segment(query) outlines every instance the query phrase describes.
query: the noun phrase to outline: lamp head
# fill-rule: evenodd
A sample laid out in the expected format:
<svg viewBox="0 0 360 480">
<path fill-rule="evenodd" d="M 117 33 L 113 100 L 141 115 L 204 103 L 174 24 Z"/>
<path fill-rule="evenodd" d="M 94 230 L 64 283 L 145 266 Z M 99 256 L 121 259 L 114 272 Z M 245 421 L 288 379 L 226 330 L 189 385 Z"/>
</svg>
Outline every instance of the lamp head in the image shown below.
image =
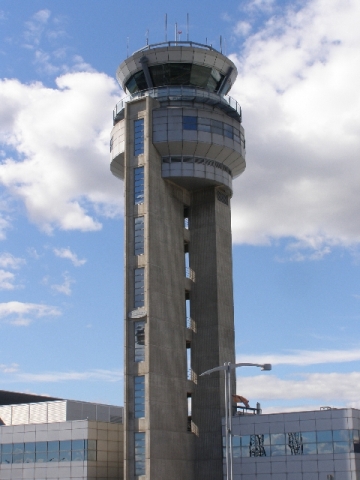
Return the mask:
<svg viewBox="0 0 360 480">
<path fill-rule="evenodd" d="M 272 365 L 270 364 L 263 364 L 261 370 L 264 371 L 268 371 L 272 370 Z"/>
</svg>

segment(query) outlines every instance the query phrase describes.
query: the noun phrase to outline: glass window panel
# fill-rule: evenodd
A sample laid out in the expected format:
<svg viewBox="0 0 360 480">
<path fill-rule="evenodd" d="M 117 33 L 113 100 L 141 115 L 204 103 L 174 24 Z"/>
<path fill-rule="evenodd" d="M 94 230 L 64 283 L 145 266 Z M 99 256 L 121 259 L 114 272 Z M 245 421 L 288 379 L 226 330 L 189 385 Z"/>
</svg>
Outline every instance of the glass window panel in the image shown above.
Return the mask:
<svg viewBox="0 0 360 480">
<path fill-rule="evenodd" d="M 144 90 L 148 88 L 143 70 L 141 70 L 133 75 L 128 81 L 126 84 L 126 89 L 132 94 L 136 92 Z"/>
<path fill-rule="evenodd" d="M 244 446 L 246 447 L 241 447 L 241 456 L 244 458 L 250 457 L 250 451 L 249 446 Z"/>
<path fill-rule="evenodd" d="M 87 457 L 86 459 L 90 461 L 96 461 L 96 450 L 88 450 L 87 453 Z"/>
<path fill-rule="evenodd" d="M 211 132 L 211 126 L 209 125 L 198 125 L 198 130 L 200 131 Z"/>
<path fill-rule="evenodd" d="M 142 216 L 134 218 L 134 254 L 136 255 L 140 255 L 144 254 L 144 217 Z"/>
<path fill-rule="evenodd" d="M 304 444 L 307 443 L 315 443 L 316 441 L 316 433 L 314 432 L 302 432 L 302 440 Z"/>
<path fill-rule="evenodd" d="M 13 446 L 13 453 L 17 454 L 18 453 L 23 453 L 24 451 L 24 443 L 14 443 Z"/>
<path fill-rule="evenodd" d="M 59 461 L 62 462 L 67 462 L 71 461 L 71 451 L 70 449 L 68 450 L 60 450 Z"/>
<path fill-rule="evenodd" d="M 195 116 L 183 116 L 183 129 L 186 130 L 197 130 L 197 117 Z"/>
<path fill-rule="evenodd" d="M 1 458 L 1 463 L 7 464 L 11 464 L 12 462 L 12 454 L 10 453 L 2 453 Z"/>
<path fill-rule="evenodd" d="M 350 439 L 350 431 L 348 430 L 334 430 L 333 433 L 333 441 L 344 441 L 348 442 Z"/>
<path fill-rule="evenodd" d="M 134 383 L 135 393 L 134 398 L 135 414 L 135 418 L 141 418 L 145 416 L 145 376 L 138 376 L 134 377 Z"/>
<path fill-rule="evenodd" d="M 287 448 L 286 450 L 287 454 L 293 455 L 297 455 L 302 454 L 303 450 L 303 441 L 301 432 L 293 432 L 287 434 Z"/>
<path fill-rule="evenodd" d="M 286 439 L 285 434 L 281 433 L 275 433 L 271 434 L 271 445 L 285 445 L 286 441 Z"/>
<path fill-rule="evenodd" d="M 35 452 L 35 442 L 26 442 L 25 445 L 25 452 L 28 453 Z"/>
<path fill-rule="evenodd" d="M 24 455 L 23 451 L 22 453 L 16 453 L 18 454 L 13 453 L 13 456 L 12 463 L 23 463 Z"/>
<path fill-rule="evenodd" d="M 85 457 L 84 450 L 73 450 L 72 453 L 72 461 L 84 461 Z"/>
<path fill-rule="evenodd" d="M 270 435 L 268 434 L 264 434 L 263 437 L 263 441 L 264 445 L 270 445 Z"/>
<path fill-rule="evenodd" d="M 332 442 L 332 431 L 330 430 L 328 431 L 318 431 L 316 434 L 317 438 L 317 442 Z"/>
<path fill-rule="evenodd" d="M 241 453 L 240 446 L 233 446 L 233 457 L 235 458 L 239 458 L 241 457 Z"/>
<path fill-rule="evenodd" d="M 97 449 L 97 445 L 96 440 L 90 440 L 86 441 L 88 442 L 88 449 L 91 450 L 95 450 Z"/>
<path fill-rule="evenodd" d="M 249 453 L 251 457 L 267 456 L 269 454 L 266 451 L 264 444 L 264 436 L 265 435 L 261 434 L 250 435 Z"/>
<path fill-rule="evenodd" d="M 52 452 L 48 452 L 47 457 L 47 461 L 50 462 L 59 462 L 59 451 L 50 451 Z"/>
<path fill-rule="evenodd" d="M 196 86 L 202 88 L 206 88 L 211 74 L 211 69 L 207 67 L 197 65 L 193 64 L 191 69 L 190 82 L 191 85 Z"/>
<path fill-rule="evenodd" d="M 47 462 L 47 452 L 42 451 L 40 452 L 36 451 L 36 463 L 43 463 Z"/>
<path fill-rule="evenodd" d="M 72 450 L 83 450 L 84 448 L 84 440 L 72 440 Z"/>
<path fill-rule="evenodd" d="M 6 454 L 11 453 L 12 453 L 13 445 L 11 444 L 2 444 L 2 453 Z"/>
<path fill-rule="evenodd" d="M 48 444 L 48 451 L 52 452 L 60 450 L 59 449 L 59 441 L 49 441 Z"/>
<path fill-rule="evenodd" d="M 334 441 L 333 444 L 334 449 L 334 453 L 348 453 L 351 451 L 349 442 Z"/>
<path fill-rule="evenodd" d="M 271 448 L 271 456 L 276 456 L 285 455 L 285 445 L 279 445 L 275 444 L 274 446 L 272 443 Z"/>
<path fill-rule="evenodd" d="M 145 321 L 137 321 L 139 322 L 134 322 L 135 340 L 135 356 L 134 361 L 137 362 L 145 361 Z"/>
<path fill-rule="evenodd" d="M 210 127 L 211 123 L 211 119 L 202 117 L 198 117 L 198 122 L 200 126 L 200 124 L 203 125 L 209 125 Z"/>
<path fill-rule="evenodd" d="M 27 453 L 24 453 L 24 463 L 34 463 L 35 461 L 35 452 L 31 452 Z"/>
<path fill-rule="evenodd" d="M 71 450 L 71 440 L 63 440 L 65 441 L 60 441 L 60 450 Z"/>
<path fill-rule="evenodd" d="M 247 436 L 242 436 L 241 439 L 241 445 L 242 447 L 247 446 L 249 446 L 250 442 L 250 437 L 249 435 Z"/>
<path fill-rule="evenodd" d="M 211 132 L 215 134 L 223 135 L 223 131 L 222 128 L 212 127 L 211 128 Z"/>
<path fill-rule="evenodd" d="M 135 450 L 135 475 L 145 475 L 145 433 L 143 432 L 137 432 L 134 434 Z"/>
<path fill-rule="evenodd" d="M 318 454 L 333 453 L 333 443 L 327 442 L 320 442 L 322 443 L 318 443 L 317 446 Z"/>
<path fill-rule="evenodd" d="M 143 203 L 144 199 L 144 167 L 138 167 L 134 169 L 134 203 L 137 204 Z"/>
<path fill-rule="evenodd" d="M 134 272 L 135 279 L 134 290 L 134 303 L 135 309 L 144 305 L 144 268 L 137 268 Z"/>
<path fill-rule="evenodd" d="M 351 429 L 350 434 L 354 442 L 359 443 L 360 443 L 360 441 L 359 430 L 352 430 Z"/>
<path fill-rule="evenodd" d="M 241 442 L 240 440 L 240 436 L 234 435 L 232 439 L 232 443 L 233 447 L 237 447 L 240 446 Z"/>
<path fill-rule="evenodd" d="M 308 443 L 303 445 L 303 454 L 317 454 L 317 452 L 316 443 Z"/>
<path fill-rule="evenodd" d="M 36 448 L 36 452 L 46 452 L 47 450 L 47 442 L 36 442 L 35 446 Z"/>
<path fill-rule="evenodd" d="M 134 155 L 137 156 L 143 153 L 144 153 L 144 119 L 139 119 L 134 121 Z"/>
</svg>

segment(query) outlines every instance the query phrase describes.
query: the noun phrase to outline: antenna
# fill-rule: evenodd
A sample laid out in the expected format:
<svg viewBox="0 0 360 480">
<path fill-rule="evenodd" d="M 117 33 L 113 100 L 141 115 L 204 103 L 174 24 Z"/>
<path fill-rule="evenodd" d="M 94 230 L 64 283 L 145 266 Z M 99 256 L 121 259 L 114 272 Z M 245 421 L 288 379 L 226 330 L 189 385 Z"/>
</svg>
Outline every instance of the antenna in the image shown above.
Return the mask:
<svg viewBox="0 0 360 480">
<path fill-rule="evenodd" d="M 220 34 L 220 51 L 222 54 L 222 37 Z"/>
<path fill-rule="evenodd" d="M 165 26 L 164 24 L 165 32 L 165 42 L 167 42 L 167 14 L 165 14 Z"/>
<path fill-rule="evenodd" d="M 149 43 L 149 29 L 147 29 L 146 32 L 146 45 L 150 44 Z"/>
<path fill-rule="evenodd" d="M 129 56 L 129 37 L 127 37 L 126 45 L 127 51 L 127 59 Z"/>
<path fill-rule="evenodd" d="M 177 21 L 175 24 L 175 46 L 177 43 Z"/>
<path fill-rule="evenodd" d="M 189 13 L 187 13 L 187 38 L 186 38 L 188 42 L 189 40 Z"/>
</svg>

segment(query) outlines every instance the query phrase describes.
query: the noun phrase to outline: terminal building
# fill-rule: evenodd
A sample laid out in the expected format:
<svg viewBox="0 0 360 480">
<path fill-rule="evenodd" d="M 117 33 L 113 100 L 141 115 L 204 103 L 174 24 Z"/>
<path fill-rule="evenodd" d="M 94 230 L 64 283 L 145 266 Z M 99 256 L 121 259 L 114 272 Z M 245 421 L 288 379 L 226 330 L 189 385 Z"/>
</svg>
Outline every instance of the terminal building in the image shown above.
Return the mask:
<svg viewBox="0 0 360 480">
<path fill-rule="evenodd" d="M 26 479 L 31 480 L 106 480 L 123 478 L 123 408 L 120 407 L 12 392 L 0 391 L 0 480 Z"/>
<path fill-rule="evenodd" d="M 111 172 L 124 181 L 125 209 L 125 328 L 124 479 L 218 480 L 222 475 L 222 451 L 221 420 L 224 415 L 224 378 L 219 373 L 205 378 L 199 375 L 210 368 L 235 360 L 232 264 L 231 212 L 232 181 L 245 170 L 245 144 L 240 105 L 227 95 L 237 76 L 236 67 L 231 60 L 210 46 L 189 42 L 167 42 L 163 44 L 148 45 L 125 60 L 117 69 L 117 79 L 127 95 L 115 106 L 114 125 L 111 135 Z"/>
<path fill-rule="evenodd" d="M 237 415 L 233 417 L 232 425 L 233 441 L 233 480 L 360 480 L 360 410 L 349 408 L 334 409 L 325 406 L 322 410 L 298 412 L 255 415 Z"/>
</svg>

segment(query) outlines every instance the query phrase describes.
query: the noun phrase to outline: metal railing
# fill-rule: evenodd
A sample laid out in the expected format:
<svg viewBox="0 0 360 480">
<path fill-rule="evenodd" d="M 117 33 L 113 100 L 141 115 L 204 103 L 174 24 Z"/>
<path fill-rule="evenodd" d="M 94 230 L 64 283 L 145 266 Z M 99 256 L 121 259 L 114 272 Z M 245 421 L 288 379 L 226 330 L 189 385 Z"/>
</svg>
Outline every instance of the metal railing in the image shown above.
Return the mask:
<svg viewBox="0 0 360 480">
<path fill-rule="evenodd" d="M 195 282 L 195 273 L 190 267 L 186 267 L 185 270 L 185 274 L 186 278 L 188 278 L 194 282 Z"/>
<path fill-rule="evenodd" d="M 139 52 L 141 52 L 156 48 L 166 47 L 183 46 L 196 47 L 205 49 L 213 51 L 220 53 L 219 51 L 214 48 L 210 45 L 199 43 L 191 41 L 183 41 L 175 40 L 173 41 L 169 41 L 163 42 L 147 45 L 134 52 L 133 55 Z"/>
<path fill-rule="evenodd" d="M 188 86 L 163 86 L 140 91 L 122 98 L 116 105 L 113 111 L 113 118 L 114 122 L 120 119 L 122 113 L 125 107 L 126 103 L 149 96 L 160 101 L 195 101 L 202 103 L 216 106 L 225 111 L 232 117 L 237 118 L 241 123 L 242 117 L 241 107 L 235 99 L 227 95 L 222 95 L 199 88 Z"/>
</svg>

